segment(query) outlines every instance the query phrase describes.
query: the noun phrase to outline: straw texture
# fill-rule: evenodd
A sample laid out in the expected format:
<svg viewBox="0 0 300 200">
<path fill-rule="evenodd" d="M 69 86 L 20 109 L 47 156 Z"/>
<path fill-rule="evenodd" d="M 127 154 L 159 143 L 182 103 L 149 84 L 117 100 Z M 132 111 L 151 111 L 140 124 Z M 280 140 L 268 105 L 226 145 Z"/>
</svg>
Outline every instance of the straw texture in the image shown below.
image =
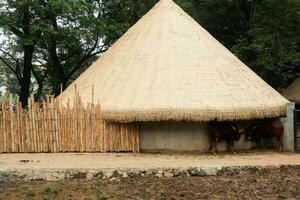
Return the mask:
<svg viewBox="0 0 300 200">
<path fill-rule="evenodd" d="M 298 78 L 282 92 L 282 95 L 288 99 L 289 100 L 298 104 L 300 104 L 300 77 Z"/>
<path fill-rule="evenodd" d="M 190 120 L 195 121 L 248 119 L 270 117 L 285 115 L 285 108 L 288 101 L 266 83 L 237 58 L 171 0 L 161 0 L 140 20 L 122 36 L 119 40 L 60 95 L 63 103 L 74 96 L 76 86 L 84 102 L 99 101 L 102 107 L 102 117 L 109 120 L 126 121 Z M 94 85 L 94 97 L 91 91 Z"/>
</svg>

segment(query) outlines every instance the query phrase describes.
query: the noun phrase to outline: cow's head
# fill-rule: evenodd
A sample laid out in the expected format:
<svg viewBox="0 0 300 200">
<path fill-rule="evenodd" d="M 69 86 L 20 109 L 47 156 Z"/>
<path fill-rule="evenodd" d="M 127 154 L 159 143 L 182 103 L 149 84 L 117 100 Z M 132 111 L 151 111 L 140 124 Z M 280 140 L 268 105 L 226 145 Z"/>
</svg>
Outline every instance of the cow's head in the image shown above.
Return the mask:
<svg viewBox="0 0 300 200">
<path fill-rule="evenodd" d="M 231 124 L 231 126 L 234 132 L 234 138 L 233 136 L 234 141 L 238 141 L 243 133 L 245 132 L 244 128 L 239 128 L 236 126 Z"/>
<path fill-rule="evenodd" d="M 248 129 L 247 127 L 246 135 L 248 139 L 248 140 L 253 141 L 257 140 L 256 139 L 256 130 L 258 127 L 258 125 L 251 125 Z"/>
</svg>

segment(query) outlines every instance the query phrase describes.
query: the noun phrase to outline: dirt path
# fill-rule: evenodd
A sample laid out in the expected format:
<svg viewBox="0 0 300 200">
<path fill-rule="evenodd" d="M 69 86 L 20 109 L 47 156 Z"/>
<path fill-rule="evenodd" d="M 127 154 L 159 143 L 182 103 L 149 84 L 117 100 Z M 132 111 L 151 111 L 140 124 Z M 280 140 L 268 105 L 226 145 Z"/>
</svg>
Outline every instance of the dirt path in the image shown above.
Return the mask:
<svg viewBox="0 0 300 200">
<path fill-rule="evenodd" d="M 169 178 L 158 178 L 154 176 L 149 176 L 129 178 L 116 178 L 109 180 L 104 180 L 100 179 L 89 181 L 77 179 L 57 182 L 34 181 L 28 182 L 13 182 L 3 185 L 0 184 L 0 199 L 7 200 L 36 199 L 76 199 L 89 200 L 93 199 L 97 200 L 112 199 L 172 199 L 185 199 L 189 200 L 196 199 L 204 199 L 217 200 L 226 199 L 237 200 L 241 199 L 246 200 L 250 200 L 259 199 L 264 200 L 283 199 L 296 200 L 300 199 L 300 167 L 285 166 L 280 168 L 269 168 L 258 170 L 245 170 L 227 173 L 217 176 L 207 176 L 201 177 L 185 176 L 181 176 Z"/>
<path fill-rule="evenodd" d="M 78 168 L 87 169 L 92 168 L 96 169 L 109 168 L 151 168 L 170 167 L 174 168 L 179 167 L 183 167 L 214 166 L 218 165 L 223 166 L 253 166 L 255 165 L 264 166 L 268 165 L 272 166 L 279 165 L 300 165 L 300 154 L 290 153 L 280 153 L 266 151 L 268 152 L 255 152 L 239 153 L 235 155 L 223 154 L 216 156 L 209 154 L 174 154 L 170 155 L 164 154 L 104 154 L 97 153 L 89 154 L 70 153 L 66 154 L 0 154 L 0 170 L 17 169 L 55 169 L 59 168 L 62 169 L 74 169 Z"/>
</svg>

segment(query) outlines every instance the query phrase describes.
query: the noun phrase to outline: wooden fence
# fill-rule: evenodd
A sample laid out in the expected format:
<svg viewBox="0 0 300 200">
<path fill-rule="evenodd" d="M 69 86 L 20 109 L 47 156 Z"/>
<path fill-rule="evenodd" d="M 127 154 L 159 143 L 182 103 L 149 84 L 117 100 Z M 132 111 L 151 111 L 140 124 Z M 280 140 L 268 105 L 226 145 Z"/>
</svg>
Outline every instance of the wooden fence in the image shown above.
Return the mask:
<svg viewBox="0 0 300 200">
<path fill-rule="evenodd" d="M 30 99 L 28 109 L 22 109 L 19 102 L 14 104 L 10 101 L 4 101 L 0 103 L 0 153 L 23 152 L 139 152 L 139 136 L 137 124 L 133 123 L 116 123 L 104 121 L 100 116 L 101 108 L 99 104 L 89 104 L 85 106 L 81 103 L 79 97 L 74 101 L 74 105 L 65 107 L 61 106 L 58 100 L 49 98 L 44 103 L 37 103 Z"/>
</svg>

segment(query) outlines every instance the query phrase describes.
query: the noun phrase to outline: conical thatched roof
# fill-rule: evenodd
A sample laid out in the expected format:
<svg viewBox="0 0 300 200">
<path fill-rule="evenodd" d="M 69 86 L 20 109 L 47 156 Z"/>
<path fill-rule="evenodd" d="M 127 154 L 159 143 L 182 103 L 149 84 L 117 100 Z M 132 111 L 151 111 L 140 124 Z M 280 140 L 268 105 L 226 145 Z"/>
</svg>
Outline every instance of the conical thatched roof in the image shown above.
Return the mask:
<svg viewBox="0 0 300 200">
<path fill-rule="evenodd" d="M 298 78 L 282 92 L 282 95 L 289 100 L 298 104 L 300 104 L 300 77 Z"/>
<path fill-rule="evenodd" d="M 207 121 L 216 119 L 221 120 L 246 119 L 281 116 L 285 114 L 285 108 L 288 101 L 259 77 L 229 51 L 171 0 L 162 0 L 131 28 L 104 54 L 75 81 L 60 97 L 65 104 L 68 99 L 72 100 L 76 86 L 84 102 L 91 102 L 92 96 L 92 86 L 94 86 L 94 99 L 101 104 L 104 118 L 111 120 L 130 121 L 179 120 Z"/>
</svg>

